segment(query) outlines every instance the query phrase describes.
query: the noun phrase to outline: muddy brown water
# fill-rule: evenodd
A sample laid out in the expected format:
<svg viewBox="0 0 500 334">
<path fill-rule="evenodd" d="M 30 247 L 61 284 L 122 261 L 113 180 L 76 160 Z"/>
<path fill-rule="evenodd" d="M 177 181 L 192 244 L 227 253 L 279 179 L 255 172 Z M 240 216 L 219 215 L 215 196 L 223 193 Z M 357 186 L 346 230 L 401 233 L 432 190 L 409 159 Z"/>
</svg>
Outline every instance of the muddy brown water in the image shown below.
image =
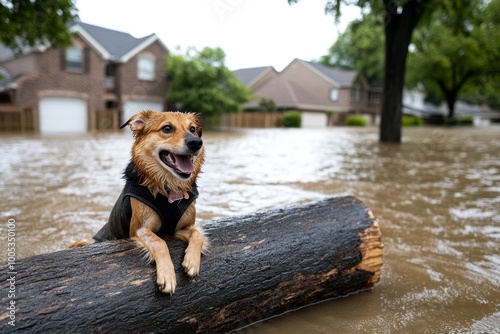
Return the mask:
<svg viewBox="0 0 500 334">
<path fill-rule="evenodd" d="M 431 128 L 405 129 L 403 145 L 385 145 L 377 142 L 377 128 L 281 129 L 229 131 L 204 133 L 207 156 L 204 172 L 199 181 L 198 219 L 202 221 L 334 196 L 350 194 L 360 198 L 379 218 L 385 246 L 381 281 L 371 290 L 305 308 L 243 329 L 243 333 L 500 333 L 500 127 L 480 128 Z M 121 173 L 129 158 L 132 136 L 125 132 L 78 137 L 44 137 L 0 136 L 0 218 L 1 262 L 6 260 L 7 220 L 16 220 L 17 258 L 64 249 L 72 241 L 91 237 L 105 221 L 122 187 Z"/>
</svg>

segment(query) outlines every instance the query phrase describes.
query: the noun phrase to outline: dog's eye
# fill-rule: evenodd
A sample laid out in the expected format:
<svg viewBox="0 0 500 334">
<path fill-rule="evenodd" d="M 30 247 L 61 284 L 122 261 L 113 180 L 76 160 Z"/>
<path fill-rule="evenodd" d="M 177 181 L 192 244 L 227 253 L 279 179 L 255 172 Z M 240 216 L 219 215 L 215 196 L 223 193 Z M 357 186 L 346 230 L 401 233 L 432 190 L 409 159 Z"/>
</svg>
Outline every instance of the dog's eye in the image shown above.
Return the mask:
<svg viewBox="0 0 500 334">
<path fill-rule="evenodd" d="M 196 128 L 193 126 L 192 125 L 189 129 L 190 132 L 194 134 L 196 132 Z"/>
<path fill-rule="evenodd" d="M 174 128 L 170 125 L 166 125 L 160 130 L 165 133 L 169 133 L 173 132 Z"/>
</svg>

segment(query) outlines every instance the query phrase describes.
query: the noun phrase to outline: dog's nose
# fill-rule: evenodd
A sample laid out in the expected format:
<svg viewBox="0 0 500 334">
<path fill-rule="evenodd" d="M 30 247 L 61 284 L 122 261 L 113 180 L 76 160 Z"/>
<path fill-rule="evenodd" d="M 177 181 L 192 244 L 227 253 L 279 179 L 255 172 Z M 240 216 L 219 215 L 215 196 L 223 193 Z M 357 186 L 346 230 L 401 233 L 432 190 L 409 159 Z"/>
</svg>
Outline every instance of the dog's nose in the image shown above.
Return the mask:
<svg viewBox="0 0 500 334">
<path fill-rule="evenodd" d="M 186 137 L 185 142 L 186 146 L 192 151 L 194 152 L 200 149 L 203 143 L 203 141 L 199 138 L 192 135 L 190 135 Z"/>
</svg>

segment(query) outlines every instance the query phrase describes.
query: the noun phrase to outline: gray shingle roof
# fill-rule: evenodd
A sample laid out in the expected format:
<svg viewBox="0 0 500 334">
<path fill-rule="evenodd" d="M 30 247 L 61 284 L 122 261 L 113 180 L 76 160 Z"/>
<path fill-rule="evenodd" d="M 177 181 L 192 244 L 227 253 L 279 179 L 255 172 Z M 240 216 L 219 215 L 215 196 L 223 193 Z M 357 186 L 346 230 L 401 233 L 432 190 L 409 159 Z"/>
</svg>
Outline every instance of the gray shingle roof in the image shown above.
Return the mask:
<svg viewBox="0 0 500 334">
<path fill-rule="evenodd" d="M 103 47 L 108 51 L 110 55 L 117 59 L 121 58 L 123 56 L 128 52 L 155 34 L 140 38 L 136 38 L 127 33 L 109 29 L 81 22 L 75 23 L 79 25 L 87 32 Z"/>
<path fill-rule="evenodd" d="M 158 39 L 155 34 L 153 34 L 140 38 L 136 38 L 128 33 L 118 31 L 97 26 L 81 22 L 74 22 L 70 29 L 77 27 L 84 30 L 90 37 L 94 39 L 94 44 L 99 43 L 98 47 L 105 50 L 109 55 L 111 59 L 119 60 L 147 40 L 153 41 Z M 0 43 L 0 62 L 13 58 L 15 55 L 13 51 Z M 23 47 L 20 54 L 27 54 L 37 49 L 45 49 L 46 46 L 40 45 L 33 47 Z M 166 50 L 166 47 L 160 42 L 160 43 Z"/>
<path fill-rule="evenodd" d="M 358 74 L 355 70 L 347 70 L 336 68 L 329 67 L 319 63 L 302 61 L 308 64 L 321 73 L 337 83 L 341 86 L 350 86 L 353 82 Z"/>
<path fill-rule="evenodd" d="M 236 70 L 234 74 L 243 84 L 247 86 L 251 85 L 252 81 L 262 74 L 266 71 L 270 70 L 274 70 L 272 66 L 267 66 L 263 67 L 247 68 Z"/>
</svg>

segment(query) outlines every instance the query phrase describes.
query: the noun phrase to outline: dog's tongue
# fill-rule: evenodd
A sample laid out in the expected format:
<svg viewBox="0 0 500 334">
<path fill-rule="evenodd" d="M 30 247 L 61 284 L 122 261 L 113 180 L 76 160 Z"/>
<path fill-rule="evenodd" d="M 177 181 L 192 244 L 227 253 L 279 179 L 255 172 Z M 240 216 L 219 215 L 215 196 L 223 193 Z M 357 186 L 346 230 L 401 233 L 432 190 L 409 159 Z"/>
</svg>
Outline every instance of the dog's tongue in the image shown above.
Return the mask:
<svg viewBox="0 0 500 334">
<path fill-rule="evenodd" d="M 178 155 L 172 154 L 175 160 L 174 162 L 177 168 L 182 172 L 188 174 L 193 172 L 194 171 L 194 167 L 189 156 L 183 155 Z"/>
</svg>

